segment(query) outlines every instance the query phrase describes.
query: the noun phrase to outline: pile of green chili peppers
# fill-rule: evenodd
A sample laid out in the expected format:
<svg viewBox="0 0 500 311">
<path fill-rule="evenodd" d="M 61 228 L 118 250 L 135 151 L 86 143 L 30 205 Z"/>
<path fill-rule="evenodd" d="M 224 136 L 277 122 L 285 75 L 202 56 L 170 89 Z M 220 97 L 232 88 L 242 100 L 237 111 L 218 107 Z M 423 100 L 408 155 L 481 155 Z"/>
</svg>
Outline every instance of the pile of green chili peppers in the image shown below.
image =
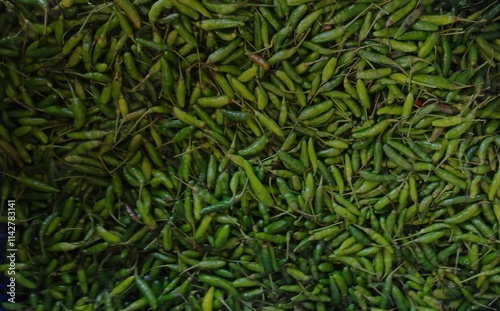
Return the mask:
<svg viewBox="0 0 500 311">
<path fill-rule="evenodd" d="M 236 311 L 331 310 L 500 310 L 500 4 L 492 1 L 408 0 L 381 1 L 297 0 L 236 1 L 232 0 L 1 0 L 0 5 L 0 162 L 1 221 L 7 222 L 6 202 L 16 201 L 16 303 L 5 302 L 0 305 L 7 310 L 232 310 Z M 1 271 L 7 275 L 9 264 L 1 264 Z"/>
</svg>

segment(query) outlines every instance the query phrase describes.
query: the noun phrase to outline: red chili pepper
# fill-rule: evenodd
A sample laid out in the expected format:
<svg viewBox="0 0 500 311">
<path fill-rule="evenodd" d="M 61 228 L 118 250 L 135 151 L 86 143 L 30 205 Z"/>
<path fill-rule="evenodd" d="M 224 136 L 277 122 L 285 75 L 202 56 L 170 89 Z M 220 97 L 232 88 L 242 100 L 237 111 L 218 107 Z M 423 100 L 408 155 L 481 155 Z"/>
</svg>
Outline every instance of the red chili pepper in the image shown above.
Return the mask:
<svg viewBox="0 0 500 311">
<path fill-rule="evenodd" d="M 129 205 L 125 204 L 125 207 L 127 212 L 132 219 L 133 220 L 136 222 L 141 223 L 141 222 L 138 217 L 133 210 Z"/>
<path fill-rule="evenodd" d="M 323 32 L 330 30 L 331 30 L 332 26 L 330 25 L 325 25 L 325 26 L 321 28 L 320 33 Z"/>
<path fill-rule="evenodd" d="M 423 106 L 423 101 L 421 99 L 417 99 L 416 101 L 415 99 L 415 105 L 419 107 L 419 108 Z"/>
</svg>

